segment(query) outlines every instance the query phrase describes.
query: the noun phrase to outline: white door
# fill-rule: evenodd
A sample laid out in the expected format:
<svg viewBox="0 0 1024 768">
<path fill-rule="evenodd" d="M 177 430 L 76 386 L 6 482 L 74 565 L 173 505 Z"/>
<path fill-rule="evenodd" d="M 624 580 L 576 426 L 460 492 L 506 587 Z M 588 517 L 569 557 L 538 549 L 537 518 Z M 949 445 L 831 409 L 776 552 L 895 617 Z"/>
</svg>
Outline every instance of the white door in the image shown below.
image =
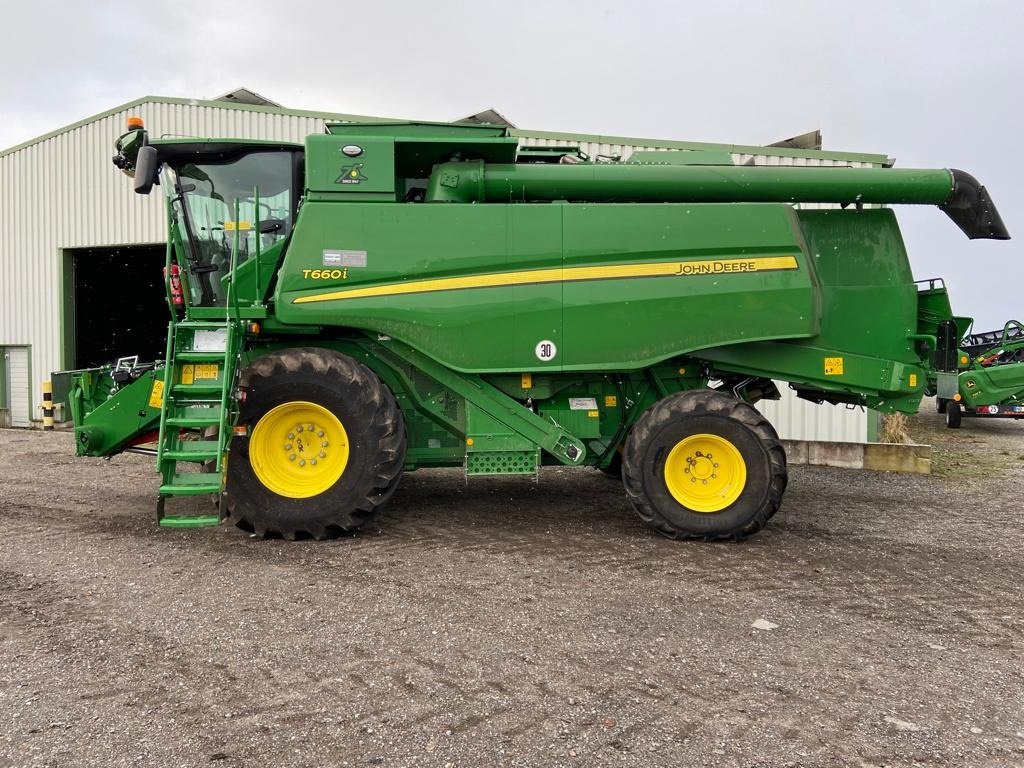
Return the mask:
<svg viewBox="0 0 1024 768">
<path fill-rule="evenodd" d="M 10 412 L 10 422 L 13 427 L 30 427 L 31 403 L 29 366 L 29 347 L 6 347 L 4 351 L 8 380 L 8 396 Z"/>
</svg>

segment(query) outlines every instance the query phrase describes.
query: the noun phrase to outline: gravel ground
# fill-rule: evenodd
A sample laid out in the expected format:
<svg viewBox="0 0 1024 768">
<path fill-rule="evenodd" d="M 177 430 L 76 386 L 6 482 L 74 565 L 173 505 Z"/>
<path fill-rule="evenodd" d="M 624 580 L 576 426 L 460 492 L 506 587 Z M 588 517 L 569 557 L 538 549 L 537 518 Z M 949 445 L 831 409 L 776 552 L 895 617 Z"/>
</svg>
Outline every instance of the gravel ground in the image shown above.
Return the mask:
<svg viewBox="0 0 1024 768">
<path fill-rule="evenodd" d="M 1024 423 L 967 421 L 960 433 L 945 432 L 931 414 L 912 421 L 912 434 L 936 443 L 936 475 L 927 477 L 796 467 L 781 511 L 765 532 L 742 544 L 674 543 L 650 533 L 633 516 L 618 485 L 592 470 L 545 470 L 538 486 L 519 480 L 465 482 L 457 470 L 410 473 L 376 528 L 355 537 L 323 543 L 258 540 L 230 527 L 190 531 L 160 530 L 153 523 L 153 460 L 127 454 L 110 461 L 74 458 L 69 434 L 0 431 L 0 695 L 0 766 L 743 766 L 1024 766 L 1024 535 Z"/>
</svg>

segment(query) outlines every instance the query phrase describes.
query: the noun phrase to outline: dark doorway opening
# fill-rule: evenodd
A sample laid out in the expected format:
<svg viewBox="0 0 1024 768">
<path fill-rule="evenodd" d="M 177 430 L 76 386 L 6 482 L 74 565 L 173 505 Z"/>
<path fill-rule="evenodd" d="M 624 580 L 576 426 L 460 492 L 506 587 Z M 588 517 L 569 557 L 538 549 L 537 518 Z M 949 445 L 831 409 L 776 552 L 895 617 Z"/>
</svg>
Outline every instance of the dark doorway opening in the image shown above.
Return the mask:
<svg viewBox="0 0 1024 768">
<path fill-rule="evenodd" d="M 168 315 L 162 272 L 165 261 L 166 245 L 140 245 L 70 250 L 70 258 L 73 316 L 73 359 L 75 368 L 87 368 L 114 362 L 117 358 L 138 355 L 140 362 L 161 359 L 165 356 Z"/>
</svg>

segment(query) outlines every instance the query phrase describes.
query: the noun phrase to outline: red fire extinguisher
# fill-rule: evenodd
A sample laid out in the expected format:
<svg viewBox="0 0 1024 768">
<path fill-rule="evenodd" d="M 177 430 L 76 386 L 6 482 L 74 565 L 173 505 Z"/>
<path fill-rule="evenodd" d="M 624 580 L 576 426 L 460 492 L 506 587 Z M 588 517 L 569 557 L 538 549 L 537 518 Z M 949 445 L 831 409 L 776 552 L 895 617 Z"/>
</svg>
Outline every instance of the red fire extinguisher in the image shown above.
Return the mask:
<svg viewBox="0 0 1024 768">
<path fill-rule="evenodd" d="M 175 315 L 180 317 L 183 313 L 184 309 L 184 298 L 179 264 L 170 264 L 170 282 L 169 282 L 171 301 Z M 164 272 L 165 278 L 167 275 L 167 271 L 165 267 Z"/>
</svg>

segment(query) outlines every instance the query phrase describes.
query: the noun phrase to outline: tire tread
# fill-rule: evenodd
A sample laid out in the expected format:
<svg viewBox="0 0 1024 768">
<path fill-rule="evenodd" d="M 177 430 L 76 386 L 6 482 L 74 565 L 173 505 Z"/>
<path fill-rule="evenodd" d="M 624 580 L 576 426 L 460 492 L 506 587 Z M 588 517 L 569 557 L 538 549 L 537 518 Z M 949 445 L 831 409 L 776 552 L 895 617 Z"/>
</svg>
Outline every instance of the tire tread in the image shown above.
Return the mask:
<svg viewBox="0 0 1024 768">
<path fill-rule="evenodd" d="M 370 369 L 356 360 L 333 350 L 313 347 L 283 349 L 257 358 L 241 374 L 242 387 L 258 387 L 259 383 L 286 374 L 308 373 L 342 384 L 347 393 L 355 392 L 358 399 L 355 404 L 356 408 L 377 414 L 370 425 L 370 433 L 362 436 L 371 445 L 376 445 L 374 465 L 365 474 L 355 503 L 346 511 L 329 510 L 329 514 L 314 511 L 301 522 L 287 523 L 279 515 L 276 522 L 258 519 L 250 510 L 242 509 L 231 496 L 227 497 L 226 509 L 228 516 L 238 527 L 261 536 L 277 534 L 291 540 L 302 538 L 325 539 L 356 530 L 372 521 L 396 490 L 403 471 L 406 448 L 406 435 L 403 415 L 392 393 Z"/>
<path fill-rule="evenodd" d="M 713 390 L 703 389 L 679 393 L 663 398 L 640 417 L 630 432 L 623 455 L 623 481 L 627 495 L 639 517 L 648 525 L 666 537 L 677 539 L 699 539 L 707 541 L 740 540 L 758 532 L 779 509 L 788 481 L 785 451 L 773 426 L 761 413 L 748 403 Z M 771 477 L 766 500 L 751 519 L 741 526 L 725 531 L 711 533 L 686 530 L 668 520 L 652 503 L 643 486 L 643 475 L 638 464 L 642 452 L 640 448 L 648 444 L 654 432 L 672 420 L 701 415 L 711 415 L 725 417 L 739 422 L 752 431 L 768 455 L 771 469 Z"/>
</svg>

